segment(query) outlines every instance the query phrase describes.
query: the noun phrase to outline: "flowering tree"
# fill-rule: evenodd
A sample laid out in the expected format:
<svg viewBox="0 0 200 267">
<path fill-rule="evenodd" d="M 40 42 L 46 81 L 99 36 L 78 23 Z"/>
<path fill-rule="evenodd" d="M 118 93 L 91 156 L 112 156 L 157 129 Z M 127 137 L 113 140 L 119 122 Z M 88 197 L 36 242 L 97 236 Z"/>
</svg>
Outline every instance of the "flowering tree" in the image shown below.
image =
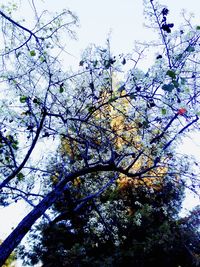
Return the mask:
<svg viewBox="0 0 200 267">
<path fill-rule="evenodd" d="M 75 212 L 92 200 L 97 198 L 111 187 L 116 185 L 125 189 L 127 184 L 136 188 L 145 184 L 154 191 L 162 187 L 164 178 L 180 186 L 188 185 L 194 192 L 198 181 L 193 169 L 188 167 L 187 159 L 178 154 L 175 148 L 186 132 L 198 129 L 199 113 L 199 35 L 200 26 L 192 27 L 188 20 L 179 31 L 173 31 L 173 23 L 168 22 L 168 9 L 152 1 L 145 1 L 145 12 L 149 19 L 149 24 L 158 34 L 158 40 L 154 43 L 144 44 L 136 48 L 134 55 L 113 56 L 109 44 L 104 48 L 91 46 L 84 52 L 77 72 L 65 72 L 61 61 L 65 48 L 64 36 L 73 36 L 73 28 L 77 23 L 77 18 L 68 10 L 49 19 L 42 15 L 37 17 L 33 30 L 23 26 L 23 22 L 16 21 L 10 8 L 5 7 L 0 11 L 1 19 L 1 36 L 4 42 L 1 48 L 1 87 L 3 91 L 1 98 L 0 164 L 1 168 L 1 204 L 6 205 L 23 198 L 34 208 L 12 232 L 0 247 L 0 264 L 2 264 L 40 216 L 52 221 L 45 212 L 64 194 L 66 199 L 70 199 L 73 184 L 83 183 L 86 187 L 83 195 L 73 204 Z M 156 45 L 155 61 L 146 73 L 139 68 L 140 60 L 147 48 Z M 43 150 L 35 159 L 34 155 L 35 151 Z M 53 144 L 53 151 L 47 148 Z M 187 180 L 182 179 L 183 173 Z M 126 65 L 130 65 L 129 71 Z"/>
</svg>

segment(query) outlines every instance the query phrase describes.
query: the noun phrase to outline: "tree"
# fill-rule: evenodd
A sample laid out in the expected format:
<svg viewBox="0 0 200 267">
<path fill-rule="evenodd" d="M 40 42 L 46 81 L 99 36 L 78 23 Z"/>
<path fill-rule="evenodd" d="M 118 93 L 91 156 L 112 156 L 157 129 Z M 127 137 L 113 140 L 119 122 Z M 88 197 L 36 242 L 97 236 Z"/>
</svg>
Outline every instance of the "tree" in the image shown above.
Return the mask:
<svg viewBox="0 0 200 267">
<path fill-rule="evenodd" d="M 157 50 L 154 63 L 147 73 L 139 69 L 139 63 L 145 49 L 156 43 L 144 44 L 141 49 L 137 48 L 132 56 L 113 56 L 109 45 L 105 48 L 93 46 L 87 49 L 83 55 L 77 72 L 65 72 L 60 57 L 65 50 L 64 35 L 73 36 L 73 28 L 77 23 L 77 18 L 68 10 L 47 20 L 38 15 L 32 31 L 23 25 L 23 21 L 15 21 L 11 8 L 4 7 L 1 12 L 1 35 L 4 42 L 1 52 L 1 84 L 5 92 L 1 99 L 1 121 L 0 144 L 1 183 L 0 185 L 2 205 L 6 205 L 23 198 L 33 207 L 32 211 L 26 216 L 0 247 L 0 266 L 6 259 L 38 219 L 43 216 L 51 220 L 46 212 L 64 194 L 70 205 L 71 184 L 76 183 L 81 179 L 91 184 L 86 196 L 78 201 L 77 209 L 102 194 L 116 183 L 116 179 L 134 184 L 153 181 L 149 184 L 161 183 L 154 179 L 162 172 L 161 178 L 167 175 L 169 181 L 185 186 L 190 179 L 193 192 L 198 179 L 193 168 L 188 167 L 190 163 L 179 155 L 175 149 L 184 134 L 198 128 L 199 114 L 199 58 L 199 26 L 192 27 L 188 20 L 179 31 L 173 31 L 173 23 L 168 22 L 168 9 L 150 0 L 145 2 L 145 11 L 150 20 L 148 24 L 158 32 Z M 47 147 L 52 141 L 55 145 L 54 156 L 48 150 L 35 160 L 33 152 L 41 144 Z M 62 156 L 56 147 L 60 143 L 66 149 Z M 99 177 L 98 192 L 97 185 L 90 182 L 92 177 Z M 129 71 L 126 67 L 128 62 L 133 63 Z M 49 182 L 53 176 L 55 180 L 54 186 Z M 178 179 L 184 175 L 187 179 Z M 42 193 L 37 189 L 42 186 Z"/>
<path fill-rule="evenodd" d="M 3 267 L 15 267 L 16 265 L 15 266 L 16 260 L 17 256 L 16 258 L 16 253 L 13 252 L 6 261 L 4 265 L 3 263 Z M 1 241 L 0 241 L 1 244 L 3 242 Z"/>
<path fill-rule="evenodd" d="M 139 190 L 131 187 L 126 188 L 126 191 L 116 188 L 103 195 L 98 199 L 85 205 L 83 210 L 76 212 L 69 208 L 67 200 L 63 201 L 59 203 L 59 211 L 61 211 L 51 223 L 44 223 L 38 227 L 40 242 L 34 238 L 35 243 L 28 253 L 23 253 L 23 259 L 28 258 L 28 263 L 32 266 L 40 260 L 43 266 L 121 266 L 134 264 L 138 266 L 149 266 L 149 264 L 156 266 L 198 266 L 199 262 L 199 235 L 197 231 L 198 223 L 194 225 L 195 219 L 191 219 L 190 224 L 188 218 L 181 221 L 178 217 L 177 209 L 179 205 L 175 205 L 180 197 L 180 190 L 168 184 L 164 186 L 163 190 L 156 192 L 150 194 L 144 187 Z M 36 236 L 35 231 L 32 235 Z"/>
<path fill-rule="evenodd" d="M 142 266 L 179 266 L 196 266 L 200 252 L 199 243 L 198 223 L 199 209 L 196 217 L 191 216 L 191 222 L 188 217 L 180 221 L 179 214 L 182 200 L 184 196 L 184 179 L 182 175 L 183 169 L 176 169 L 175 174 L 169 169 L 173 166 L 168 164 L 172 157 L 174 151 L 169 149 L 162 154 L 161 165 L 153 170 L 149 170 L 144 177 L 130 178 L 123 174 L 111 174 L 95 173 L 84 178 L 80 177 L 76 178 L 54 204 L 54 219 L 50 222 L 41 222 L 32 233 L 30 239 L 31 248 L 26 253 L 24 247 L 20 247 L 22 257 L 31 267 L 40 260 L 44 266 L 127 266 L 131 265 Z M 121 97 L 115 101 L 111 100 L 96 111 L 95 118 L 102 119 L 101 126 L 117 134 L 113 144 L 116 153 L 120 154 L 126 140 L 139 149 L 141 148 L 141 131 L 142 126 L 138 127 L 138 120 L 127 123 L 126 116 L 130 103 L 127 99 L 122 97 L 125 93 L 124 88 L 120 91 Z M 49 178 L 53 188 L 57 184 L 59 175 L 62 170 L 59 165 L 67 160 L 75 162 L 81 157 L 81 153 L 74 141 L 62 136 L 57 156 L 51 163 L 50 167 L 56 174 Z M 132 172 L 138 172 L 142 167 L 146 168 L 152 164 L 152 158 L 157 151 L 155 146 L 149 150 L 148 157 L 144 156 L 136 159 L 133 154 L 134 162 L 130 168 Z M 96 136 L 95 142 L 99 145 L 98 132 L 94 132 Z M 117 95 L 116 89 L 114 85 L 112 94 Z M 115 85 L 115 77 L 112 82 Z"/>
</svg>

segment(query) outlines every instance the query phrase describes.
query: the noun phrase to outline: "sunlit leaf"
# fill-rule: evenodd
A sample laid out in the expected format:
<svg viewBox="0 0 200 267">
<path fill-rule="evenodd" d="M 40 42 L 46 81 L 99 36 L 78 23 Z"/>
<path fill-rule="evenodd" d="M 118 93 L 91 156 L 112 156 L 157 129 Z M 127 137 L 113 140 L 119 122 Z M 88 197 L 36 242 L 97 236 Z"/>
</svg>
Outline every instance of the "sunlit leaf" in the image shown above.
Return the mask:
<svg viewBox="0 0 200 267">
<path fill-rule="evenodd" d="M 162 115 L 166 115 L 167 111 L 165 108 L 162 108 L 161 111 Z"/>
<path fill-rule="evenodd" d="M 45 60 L 45 59 L 42 55 L 40 58 L 41 63 L 42 62 L 46 61 Z"/>
<path fill-rule="evenodd" d="M 31 50 L 30 52 L 30 56 L 32 56 L 32 57 L 36 55 L 36 54 L 35 50 Z"/>
<path fill-rule="evenodd" d="M 25 103 L 27 99 L 27 97 L 25 96 L 21 96 L 20 98 L 20 102 L 23 103 Z"/>
<path fill-rule="evenodd" d="M 18 148 L 18 141 L 16 141 L 12 143 L 12 145 L 13 149 L 17 150 Z"/>
</svg>

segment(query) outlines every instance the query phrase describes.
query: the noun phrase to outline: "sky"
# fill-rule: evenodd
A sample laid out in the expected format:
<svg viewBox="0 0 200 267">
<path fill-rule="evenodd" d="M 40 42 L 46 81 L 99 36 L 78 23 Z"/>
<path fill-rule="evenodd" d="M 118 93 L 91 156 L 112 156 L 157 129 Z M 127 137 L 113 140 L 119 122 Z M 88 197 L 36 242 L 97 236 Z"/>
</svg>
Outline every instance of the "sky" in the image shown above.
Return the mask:
<svg viewBox="0 0 200 267">
<path fill-rule="evenodd" d="M 70 41 L 66 49 L 73 56 L 68 60 L 73 64 L 77 64 L 80 57 L 80 54 L 91 42 L 99 45 L 104 45 L 108 36 L 111 36 L 111 48 L 114 53 L 127 53 L 132 51 L 135 40 L 147 41 L 152 39 L 153 33 L 151 30 L 144 28 L 145 19 L 143 13 L 143 0 L 100 0 L 102 1 L 92 0 L 35 0 L 35 3 L 38 10 L 42 9 L 46 9 L 51 12 L 60 11 L 64 8 L 69 9 L 78 16 L 80 27 L 76 29 L 78 41 Z M 159 2 L 168 6 L 170 10 L 169 18 L 171 17 L 176 25 L 180 24 L 180 13 L 182 9 L 184 9 L 197 14 L 200 14 L 200 3 L 196 0 L 183 0 L 179 1 L 169 0 L 163 0 Z M 30 7 L 31 0 L 17 0 L 21 2 L 20 7 L 21 15 L 33 12 Z M 200 21 L 200 15 L 196 15 L 196 22 Z"/>
<path fill-rule="evenodd" d="M 57 10 L 57 6 L 61 11 L 62 7 L 71 9 L 79 17 L 80 23 L 80 27 L 77 31 L 79 40 L 76 44 L 76 49 L 84 49 L 89 43 L 104 44 L 105 40 L 111 30 L 111 44 L 114 50 L 130 52 L 133 46 L 135 40 L 146 40 L 151 38 L 152 32 L 144 29 L 143 25 L 145 21 L 143 14 L 143 0 L 103 0 L 99 1 L 95 0 L 59 0 L 55 1 L 47 0 L 43 2 L 49 3 L 52 2 L 50 6 L 47 5 L 49 10 Z M 199 14 L 198 7 L 200 12 L 200 3 L 196 0 L 182 0 L 180 6 L 180 1 L 166 0 L 161 2 L 168 5 L 173 22 L 177 22 L 180 18 L 179 14 L 183 8 Z"/>
<path fill-rule="evenodd" d="M 79 18 L 79 22 L 80 26 L 77 30 L 78 41 L 70 41 L 67 50 L 72 56 L 69 56 L 69 62 L 65 63 L 67 68 L 69 64 L 78 64 L 81 52 L 91 43 L 94 43 L 98 45 L 104 45 L 108 36 L 111 35 L 111 48 L 114 53 L 127 53 L 132 51 L 135 40 L 147 41 L 152 39 L 153 34 L 150 30 L 144 29 L 143 25 L 145 22 L 143 14 L 143 7 L 142 0 L 100 0 L 102 1 L 93 0 L 35 0 L 35 3 L 38 10 L 43 8 L 53 12 L 62 10 L 62 8 L 68 8 L 76 14 Z M 12 227 L 16 226 L 18 222 L 22 219 L 25 214 L 25 206 L 19 203 L 15 208 L 11 207 L 4 209 L 0 208 L 0 239 L 5 237 L 10 232 Z M 200 22 L 200 2 L 196 0 L 183 0 L 179 1 L 171 0 L 164 0 L 159 2 L 167 5 L 170 11 L 170 15 L 176 26 L 180 23 L 180 13 L 182 9 L 186 9 L 189 12 L 194 12 L 196 15 L 196 23 Z M 189 152 L 200 157 L 200 144 L 197 136 L 195 140 L 189 140 L 181 147 L 182 151 Z M 17 3 L 20 3 L 20 16 L 22 17 L 29 18 L 31 11 L 30 5 L 33 0 L 16 0 Z M 185 204 L 188 208 L 193 200 L 193 199 L 188 199 Z M 5 3 L 9 1 L 2 0 L 1 3 L 5 2 Z M 29 19 L 26 23 L 30 23 Z M 5 226 L 5 221 L 7 222 Z"/>
</svg>

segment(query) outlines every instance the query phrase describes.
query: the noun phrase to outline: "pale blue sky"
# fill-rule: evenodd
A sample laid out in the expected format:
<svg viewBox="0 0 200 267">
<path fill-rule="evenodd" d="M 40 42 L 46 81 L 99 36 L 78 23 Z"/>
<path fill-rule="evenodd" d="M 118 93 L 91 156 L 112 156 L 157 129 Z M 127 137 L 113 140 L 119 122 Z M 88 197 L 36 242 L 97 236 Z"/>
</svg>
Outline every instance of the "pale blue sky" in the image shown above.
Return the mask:
<svg viewBox="0 0 200 267">
<path fill-rule="evenodd" d="M 69 43 L 68 52 L 74 55 L 78 59 L 80 52 L 81 51 L 86 48 L 89 43 L 94 43 L 104 45 L 109 33 L 111 30 L 111 46 L 114 52 L 118 53 L 127 52 L 131 52 L 135 40 L 143 40 L 147 41 L 152 38 L 152 31 L 144 29 L 143 25 L 145 21 L 143 14 L 143 0 L 86 0 L 35 0 L 36 7 L 41 8 L 45 8 L 51 11 L 60 11 L 64 8 L 68 8 L 76 14 L 79 18 L 80 26 L 77 30 L 78 41 L 76 42 Z M 170 15 L 175 25 L 175 26 L 180 23 L 180 13 L 183 8 L 191 12 L 196 12 L 196 21 L 200 21 L 200 2 L 196 0 L 183 0 L 179 1 L 173 0 L 163 0 L 159 2 L 166 5 L 170 8 Z M 27 13 L 30 8 L 28 4 L 32 0 L 21 0 L 21 5 L 22 15 Z"/>
<path fill-rule="evenodd" d="M 76 13 L 80 21 L 80 28 L 77 29 L 78 41 L 74 41 L 69 44 L 68 52 L 72 53 L 74 56 L 72 60 L 78 61 L 80 52 L 90 43 L 94 43 L 102 45 L 104 44 L 110 30 L 112 31 L 111 40 L 111 44 L 113 51 L 121 53 L 122 52 L 130 52 L 133 46 L 135 40 L 146 40 L 150 39 L 152 35 L 151 31 L 144 30 L 143 25 L 144 21 L 142 0 L 102 0 L 100 1 L 94 0 L 35 0 L 36 6 L 44 8 L 53 11 L 58 11 L 64 8 L 69 8 Z M 161 3 L 168 5 L 173 21 L 177 24 L 180 20 L 180 14 L 182 7 L 197 14 L 196 21 L 200 23 L 200 2 L 197 0 L 183 0 L 179 1 L 173 0 L 162 0 Z M 18 220 L 15 219 L 15 215 L 21 217 L 24 212 L 23 207 L 18 205 L 16 208 L 9 208 L 4 210 L 0 209 L 0 238 L 4 238 L 9 232 L 12 226 L 15 226 Z M 31 4 L 31 0 L 20 0 L 21 4 L 20 8 L 21 12 L 21 16 L 29 19 L 30 13 L 29 1 Z M 191 148 L 191 144 L 187 142 L 185 150 L 187 150 L 187 146 Z M 2 0 L 1 3 L 9 1 Z M 199 149 L 195 152 L 198 153 Z"/>
</svg>

